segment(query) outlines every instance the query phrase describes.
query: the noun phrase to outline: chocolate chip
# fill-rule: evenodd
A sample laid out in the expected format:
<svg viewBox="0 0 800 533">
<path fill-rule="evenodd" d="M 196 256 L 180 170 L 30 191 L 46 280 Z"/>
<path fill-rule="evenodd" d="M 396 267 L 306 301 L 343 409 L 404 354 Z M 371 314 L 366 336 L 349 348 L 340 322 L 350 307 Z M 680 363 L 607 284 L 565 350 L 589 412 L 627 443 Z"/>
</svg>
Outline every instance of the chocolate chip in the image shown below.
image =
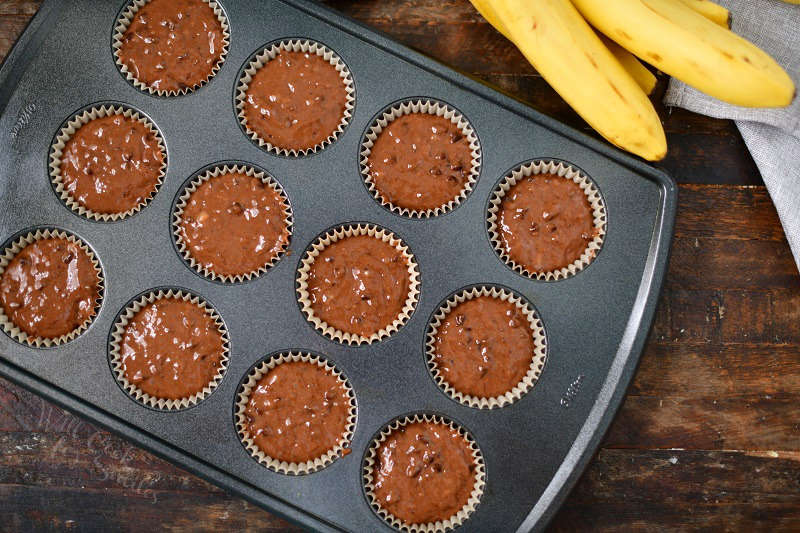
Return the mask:
<svg viewBox="0 0 800 533">
<path fill-rule="evenodd" d="M 67 264 L 71 262 L 75 257 L 74 253 L 70 252 L 71 253 L 66 254 L 62 259 L 63 262 Z"/>
<path fill-rule="evenodd" d="M 434 167 L 429 170 L 429 173 L 432 175 L 438 176 L 442 174 L 442 173 L 441 169 Z"/>
<path fill-rule="evenodd" d="M 232 214 L 237 216 L 243 214 L 244 210 L 242 205 L 238 202 L 234 202 L 227 210 L 228 214 Z"/>
<path fill-rule="evenodd" d="M 466 317 L 462 314 L 458 314 L 455 318 L 455 321 L 456 325 L 460 326 L 464 324 L 465 318 Z"/>
<path fill-rule="evenodd" d="M 531 233 L 535 233 L 538 232 L 539 228 L 539 227 L 538 223 L 534 222 L 532 222 L 530 226 L 529 230 Z"/>
<path fill-rule="evenodd" d="M 451 164 L 450 167 L 451 170 L 456 171 L 460 171 L 464 168 L 463 167 L 462 165 L 457 165 Z"/>
<path fill-rule="evenodd" d="M 371 299 L 369 295 L 363 294 L 365 295 L 361 295 L 361 300 L 364 301 L 369 301 Z"/>
<path fill-rule="evenodd" d="M 456 143 L 463 139 L 463 135 L 460 132 L 458 133 L 454 133 L 456 132 L 450 134 L 451 139 L 451 143 Z"/>
</svg>

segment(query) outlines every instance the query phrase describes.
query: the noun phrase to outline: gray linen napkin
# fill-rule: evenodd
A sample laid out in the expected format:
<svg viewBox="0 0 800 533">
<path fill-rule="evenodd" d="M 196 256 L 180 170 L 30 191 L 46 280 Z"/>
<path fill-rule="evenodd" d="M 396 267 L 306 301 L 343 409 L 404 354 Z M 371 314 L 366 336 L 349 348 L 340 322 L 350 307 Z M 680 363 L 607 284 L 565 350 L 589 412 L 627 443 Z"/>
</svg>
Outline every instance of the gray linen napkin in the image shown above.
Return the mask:
<svg viewBox="0 0 800 533">
<path fill-rule="evenodd" d="M 702 93 L 673 78 L 670 83 L 664 101 L 666 105 L 680 107 L 709 116 L 734 120 L 760 172 L 778 213 L 796 262 L 800 269 L 800 95 L 787 108 L 753 109 L 728 105 Z M 733 15 L 732 29 L 764 50 L 783 66 L 799 88 L 800 86 L 800 5 L 787 4 L 779 0 L 715 0 L 729 9 Z"/>
</svg>

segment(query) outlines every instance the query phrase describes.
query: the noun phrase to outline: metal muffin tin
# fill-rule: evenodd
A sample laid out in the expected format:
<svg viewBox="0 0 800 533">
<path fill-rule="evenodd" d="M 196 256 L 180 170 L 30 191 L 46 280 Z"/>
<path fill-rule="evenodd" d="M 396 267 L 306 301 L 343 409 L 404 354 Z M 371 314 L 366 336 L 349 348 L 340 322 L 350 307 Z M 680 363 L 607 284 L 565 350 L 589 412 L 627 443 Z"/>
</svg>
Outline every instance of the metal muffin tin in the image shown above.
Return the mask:
<svg viewBox="0 0 800 533">
<path fill-rule="evenodd" d="M 362 461 L 374 435 L 388 422 L 413 411 L 440 414 L 463 425 L 478 442 L 486 463 L 486 489 L 476 510 L 460 529 L 468 531 L 543 529 L 590 459 L 625 394 L 650 327 L 666 267 L 676 207 L 676 186 L 668 176 L 396 43 L 324 7 L 302 0 L 220 0 L 231 26 L 231 47 L 221 71 L 206 85 L 186 96 L 162 98 L 137 90 L 119 73 L 111 51 L 111 33 L 125 0 L 46 0 L 0 70 L 0 240 L 5 241 L 34 227 L 57 227 L 76 233 L 96 251 L 105 273 L 106 289 L 100 313 L 86 332 L 66 345 L 47 349 L 30 348 L 0 333 L 1 374 L 197 474 L 280 515 L 314 530 L 384 531 L 390 529 L 369 506 L 362 489 Z M 236 390 L 250 367 L 270 353 L 294 349 L 324 354 L 348 377 L 357 397 L 358 413 L 351 453 L 312 475 L 287 476 L 267 469 L 249 455 L 236 434 L 233 414 Z M 399 332 L 376 344 L 352 347 L 332 341 L 317 333 L 300 312 L 295 293 L 295 272 L 305 249 L 318 235 L 334 225 L 357 221 L 375 223 L 396 233 L 409 246 L 419 265 L 422 291 L 415 312 Z M 472 284 L 498 284 L 522 295 L 537 308 L 547 333 L 548 357 L 539 381 L 521 400 L 500 409 L 480 410 L 456 403 L 437 387 L 425 363 L 425 332 L 431 315 L 450 294 Z M 205 298 L 221 314 L 231 337 L 231 360 L 221 385 L 197 406 L 175 412 L 160 412 L 135 403 L 118 385 L 108 365 L 109 335 L 118 312 L 135 296 L 151 288 L 185 288 Z M 211 282 L 189 268 L 173 247 L 171 216 L 173 202 L 188 177 L 217 161 L 242 161 L 265 169 L 283 186 L 295 214 L 290 253 L 256 280 L 237 284 Z M 607 235 L 598 257 L 582 273 L 558 282 L 535 281 L 515 273 L 498 258 L 490 243 L 486 226 L 487 202 L 499 179 L 521 163 L 534 158 L 561 159 L 581 168 L 599 186 L 608 210 Z M 482 171 L 472 193 L 452 212 L 428 219 L 406 219 L 379 205 L 365 187 L 359 169 L 359 150 L 366 127 L 389 103 L 413 97 L 430 97 L 447 103 L 467 116 L 482 145 Z M 281 38 L 309 38 L 325 44 L 345 60 L 355 79 L 356 103 L 352 120 L 338 140 L 315 155 L 285 158 L 263 151 L 242 133 L 234 108 L 234 93 L 241 67 L 262 45 Z M 163 134 L 169 155 L 165 182 L 151 203 L 134 216 L 115 223 L 92 222 L 71 212 L 53 192 L 48 172 L 48 151 L 62 123 L 89 103 L 120 102 L 150 117 Z"/>
</svg>

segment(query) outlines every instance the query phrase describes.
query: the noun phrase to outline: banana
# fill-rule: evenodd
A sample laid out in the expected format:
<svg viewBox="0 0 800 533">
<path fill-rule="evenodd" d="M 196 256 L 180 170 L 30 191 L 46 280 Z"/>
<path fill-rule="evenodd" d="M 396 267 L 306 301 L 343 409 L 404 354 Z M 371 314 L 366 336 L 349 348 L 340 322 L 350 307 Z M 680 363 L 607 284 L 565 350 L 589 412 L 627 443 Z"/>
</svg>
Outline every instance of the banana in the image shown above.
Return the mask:
<svg viewBox="0 0 800 533">
<path fill-rule="evenodd" d="M 648 95 L 651 95 L 657 83 L 657 77 L 646 67 L 640 62 L 638 58 L 615 42 L 602 35 L 598 35 L 609 50 L 617 59 L 623 67 L 634 79 L 644 92 Z"/>
<path fill-rule="evenodd" d="M 731 29 L 731 14 L 726 8 L 709 0 L 680 0 L 689 7 L 710 20 L 727 29 Z"/>
<path fill-rule="evenodd" d="M 602 36 L 600 36 L 604 43 L 618 60 L 626 71 L 632 76 L 646 94 L 650 95 L 656 86 L 657 80 L 655 76 L 632 54 L 614 42 Z M 482 16 L 497 30 L 505 37 L 513 42 L 508 31 L 498 18 L 491 3 L 492 0 L 470 0 L 473 5 Z"/>
<path fill-rule="evenodd" d="M 568 0 L 496 0 L 492 3 L 493 15 L 535 68 L 579 115 L 610 142 L 649 160 L 660 160 L 666 153 L 666 139 L 658 116 L 649 100 L 633 78 L 625 70 Z"/>
<path fill-rule="evenodd" d="M 663 71 L 716 98 L 736 105 L 752 107 L 775 107 L 788 105 L 794 97 L 795 87 L 787 73 L 767 54 L 748 41 L 710 21 L 681 2 L 673 0 L 572 0 L 573 4 L 592 25 L 630 51 Z"/>
</svg>

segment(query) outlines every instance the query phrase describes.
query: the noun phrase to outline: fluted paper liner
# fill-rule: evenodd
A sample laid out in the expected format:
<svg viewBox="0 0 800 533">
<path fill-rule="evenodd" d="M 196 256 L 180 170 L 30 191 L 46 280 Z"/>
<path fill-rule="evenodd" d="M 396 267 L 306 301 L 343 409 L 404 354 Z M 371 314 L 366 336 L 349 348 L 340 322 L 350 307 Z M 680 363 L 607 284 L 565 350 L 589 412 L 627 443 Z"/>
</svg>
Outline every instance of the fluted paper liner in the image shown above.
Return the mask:
<svg viewBox="0 0 800 533">
<path fill-rule="evenodd" d="M 62 128 L 54 141 L 50 151 L 49 165 L 50 175 L 55 191 L 66 206 L 79 215 L 91 220 L 100 221 L 116 221 L 130 216 L 138 212 L 150 203 L 161 187 L 167 170 L 167 153 L 163 138 L 161 134 L 152 121 L 132 108 L 125 106 L 108 104 L 89 108 L 75 116 Z M 85 207 L 76 201 L 67 190 L 62 180 L 61 164 L 64 149 L 67 143 L 80 128 L 93 120 L 111 115 L 119 115 L 136 120 L 145 125 L 154 136 L 163 155 L 163 162 L 153 191 L 141 202 L 136 206 L 128 211 L 115 213 L 97 213 Z"/>
<path fill-rule="evenodd" d="M 79 326 L 70 332 L 57 338 L 51 338 L 31 336 L 17 327 L 5 313 L 2 305 L 0 305 L 0 325 L 7 334 L 19 343 L 38 348 L 47 348 L 64 344 L 74 339 L 87 330 L 99 312 L 104 295 L 104 285 L 105 281 L 101 267 L 96 255 L 82 239 L 68 232 L 57 229 L 38 229 L 19 237 L 7 246 L 0 257 L 0 278 L 14 257 L 27 246 L 38 240 L 53 238 L 61 238 L 78 245 L 89 257 L 95 269 L 98 279 L 97 287 L 98 293 L 93 314 Z"/>
<path fill-rule="evenodd" d="M 230 342 L 226 326 L 215 309 L 201 297 L 186 291 L 175 289 L 159 290 L 149 292 L 130 303 L 120 313 L 113 326 L 109 348 L 109 358 L 114 376 L 125 392 L 138 402 L 149 407 L 166 411 L 175 411 L 195 405 L 204 399 L 214 391 L 222 380 L 227 369 L 229 360 Z M 204 309 L 213 319 L 222 337 L 223 352 L 220 361 L 220 366 L 216 374 L 203 390 L 188 397 L 177 399 L 157 398 L 143 391 L 127 380 L 120 351 L 126 328 L 130 321 L 141 309 L 161 299 L 177 299 L 192 303 Z"/>
<path fill-rule="evenodd" d="M 289 239 L 291 239 L 293 222 L 293 215 L 288 198 L 279 183 L 270 175 L 249 165 L 230 164 L 224 164 L 215 166 L 192 179 L 184 189 L 176 204 L 173 214 L 173 233 L 178 251 L 189 266 L 202 275 L 212 280 L 230 283 L 248 281 L 262 275 L 279 261 L 285 254 L 289 247 L 289 240 L 282 248 L 268 263 L 251 272 L 234 275 L 221 275 L 205 267 L 197 262 L 191 254 L 191 250 L 186 245 L 181 237 L 180 226 L 184 211 L 192 194 L 196 191 L 201 184 L 219 175 L 231 173 L 238 173 L 257 178 L 272 188 L 280 197 L 284 206 L 283 212 L 286 218 L 286 225 Z"/>
<path fill-rule="evenodd" d="M 330 339 L 351 345 L 371 344 L 390 336 L 396 332 L 407 322 L 414 310 L 419 298 L 419 275 L 417 263 L 407 245 L 390 231 L 372 224 L 352 224 L 337 227 L 318 237 L 304 255 L 297 272 L 297 295 L 303 313 L 316 329 Z M 401 252 L 407 263 L 410 282 L 408 296 L 400 313 L 392 323 L 368 337 L 341 331 L 332 327 L 315 315 L 309 296 L 307 279 L 314 261 L 324 248 L 341 239 L 358 235 L 367 235 L 386 242 Z"/>
<path fill-rule="evenodd" d="M 269 44 L 249 62 L 243 71 L 237 85 L 235 100 L 237 115 L 248 136 L 261 147 L 268 151 L 279 155 L 296 157 L 318 152 L 334 142 L 347 126 L 351 119 L 355 104 L 355 88 L 352 74 L 347 66 L 339 56 L 321 43 L 305 39 L 289 39 Z M 345 108 L 338 127 L 323 141 L 313 146 L 299 150 L 295 149 L 287 149 L 273 144 L 263 139 L 254 131 L 250 129 L 244 110 L 246 99 L 246 93 L 255 73 L 269 61 L 275 58 L 282 50 L 315 54 L 327 61 L 338 71 L 346 92 Z"/>
<path fill-rule="evenodd" d="M 436 533 L 448 531 L 458 527 L 466 521 L 479 505 L 485 486 L 485 468 L 482 454 L 473 437 L 463 428 L 452 421 L 441 416 L 417 413 L 394 421 L 384 427 L 373 441 L 364 458 L 363 471 L 363 480 L 366 497 L 372 509 L 386 522 L 394 528 L 401 531 L 412 533 Z M 467 503 L 453 516 L 446 520 L 421 524 L 407 524 L 381 507 L 374 493 L 374 470 L 377 464 L 376 455 L 381 444 L 390 436 L 392 432 L 406 425 L 419 422 L 438 423 L 447 425 L 456 430 L 462 435 L 472 451 L 473 461 L 475 468 L 475 486 Z"/>
<path fill-rule="evenodd" d="M 137 79 L 119 57 L 119 52 L 122 46 L 122 38 L 139 10 L 152 0 L 132 0 L 124 10 L 117 21 L 114 31 L 112 43 L 112 49 L 116 65 L 123 74 L 137 89 L 160 96 L 180 96 L 196 90 L 209 82 L 220 70 L 227 56 L 230 46 L 230 30 L 227 18 L 221 6 L 214 0 L 201 0 L 210 6 L 220 22 L 222 31 L 222 51 L 219 59 L 212 69 L 211 73 L 203 80 L 193 86 L 178 90 L 168 90 L 156 89 Z"/>
<path fill-rule="evenodd" d="M 502 179 L 490 198 L 488 212 L 487 223 L 490 240 L 501 259 L 519 274 L 535 279 L 547 281 L 564 279 L 573 276 L 588 266 L 596 257 L 602 246 L 606 231 L 607 216 L 605 203 L 595 183 L 579 169 L 561 161 L 541 160 L 534 160 L 518 167 Z M 557 270 L 545 272 L 532 272 L 509 257 L 503 246 L 497 226 L 497 219 L 502 200 L 508 191 L 512 187 L 522 178 L 538 174 L 553 174 L 572 181 L 579 185 L 586 195 L 592 210 L 594 225 L 597 234 L 580 257 L 570 264 Z"/>
<path fill-rule="evenodd" d="M 543 369 L 547 355 L 547 342 L 544 328 L 537 312 L 530 303 L 506 289 L 495 286 L 477 286 L 460 291 L 445 301 L 433 316 L 428 328 L 426 343 L 426 355 L 429 369 L 434 379 L 441 389 L 452 398 L 460 403 L 474 408 L 489 409 L 504 407 L 522 398 L 536 383 Z M 446 316 L 459 304 L 480 296 L 491 297 L 512 303 L 522 312 L 528 321 L 534 344 L 534 348 L 529 370 L 519 383 L 504 394 L 496 397 L 479 397 L 461 393 L 448 383 L 440 373 L 436 362 L 435 343 L 438 330 Z"/>
<path fill-rule="evenodd" d="M 360 151 L 360 170 L 364 181 L 368 189 L 379 203 L 396 213 L 405 216 L 419 218 L 427 218 L 446 213 L 456 208 L 471 192 L 480 174 L 482 154 L 478 138 L 473 128 L 467 119 L 459 112 L 445 103 L 429 99 L 415 99 L 405 101 L 395 105 L 382 113 L 372 124 L 365 134 Z M 435 115 L 449 120 L 458 127 L 469 142 L 472 156 L 471 163 L 470 176 L 459 194 L 444 205 L 429 210 L 415 210 L 395 205 L 383 198 L 380 192 L 376 187 L 369 172 L 369 156 L 376 140 L 389 123 L 402 116 L 415 113 L 421 113 Z"/>
<path fill-rule="evenodd" d="M 248 452 L 261 464 L 276 472 L 291 475 L 301 475 L 315 472 L 324 468 L 340 457 L 343 451 L 350 446 L 354 434 L 356 421 L 356 404 L 354 391 L 342 373 L 330 362 L 320 357 L 310 353 L 299 351 L 289 351 L 268 358 L 250 371 L 239 386 L 236 403 L 235 418 L 237 433 Z M 288 362 L 298 362 L 300 361 L 314 364 L 336 376 L 339 382 L 346 390 L 350 400 L 350 407 L 347 422 L 340 441 L 322 456 L 300 463 L 281 461 L 267 455 L 260 449 L 247 431 L 246 410 L 252 390 L 261 378 L 278 365 Z"/>
</svg>

